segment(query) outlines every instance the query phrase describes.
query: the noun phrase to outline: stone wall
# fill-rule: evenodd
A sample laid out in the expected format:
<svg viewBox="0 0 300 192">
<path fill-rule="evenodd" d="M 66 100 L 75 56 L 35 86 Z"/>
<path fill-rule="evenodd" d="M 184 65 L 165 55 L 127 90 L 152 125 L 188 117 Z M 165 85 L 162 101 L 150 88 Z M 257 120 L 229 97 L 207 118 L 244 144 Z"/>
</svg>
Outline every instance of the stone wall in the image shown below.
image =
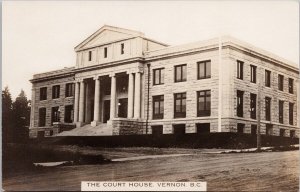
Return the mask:
<svg viewBox="0 0 300 192">
<path fill-rule="evenodd" d="M 34 98 L 31 98 L 34 100 L 33 104 L 31 108 L 32 112 L 31 119 L 30 135 L 33 136 L 36 134 L 37 130 L 51 129 L 54 131 L 57 129 L 52 129 L 54 125 L 51 125 L 51 113 L 52 107 L 59 107 L 60 111 L 60 121 L 64 123 L 65 110 L 65 106 L 72 105 L 74 105 L 74 96 L 68 97 L 67 98 L 65 94 L 66 88 L 66 84 L 69 83 L 73 83 L 74 81 L 74 76 L 72 75 L 68 75 L 68 76 L 52 79 L 39 81 L 37 82 L 33 82 L 33 87 L 32 89 Z M 46 123 L 44 127 L 39 127 L 39 109 L 41 108 L 46 108 Z M 56 85 L 60 85 L 60 93 L 59 98 L 53 99 L 52 98 L 52 88 Z M 47 87 L 47 99 L 45 100 L 40 100 L 40 89 L 44 87 Z"/>
<path fill-rule="evenodd" d="M 122 118 L 113 120 L 112 124 L 113 130 L 113 135 L 130 135 L 145 134 L 145 122 L 141 120 L 137 119 L 120 119 Z"/>
<path fill-rule="evenodd" d="M 297 88 L 299 80 L 299 72 L 279 66 L 274 63 L 267 61 L 244 52 L 231 49 L 230 48 L 229 57 L 231 63 L 230 65 L 234 74 L 232 91 L 234 98 L 231 102 L 232 106 L 234 106 L 234 112 L 232 118 L 234 118 L 230 124 L 234 126 L 233 131 L 237 131 L 237 123 L 244 123 L 246 133 L 250 133 L 251 128 L 251 124 L 257 125 L 257 119 L 250 119 L 250 94 L 253 93 L 257 95 L 257 103 L 259 99 L 258 96 L 259 84 L 258 82 L 261 81 L 260 97 L 261 107 L 261 133 L 266 134 L 266 124 L 273 124 L 273 134 L 279 136 L 279 129 L 286 129 L 285 136 L 290 136 L 290 130 L 296 130 L 296 134 L 299 138 L 299 128 L 297 114 L 298 103 L 297 100 Z M 243 118 L 237 117 L 236 110 L 237 105 L 236 100 L 236 90 L 244 91 L 244 114 Z M 265 97 L 271 97 L 271 121 L 266 121 L 265 116 Z M 244 78 L 241 80 L 236 78 L 237 70 L 237 60 L 244 61 Z M 257 83 L 250 82 L 250 65 L 257 66 Z M 284 110 L 283 112 L 284 116 L 283 120 L 284 120 L 283 124 L 279 123 L 279 100 L 284 100 Z M 294 117 L 293 125 L 289 125 L 289 102 L 294 103 L 293 115 Z M 271 86 L 266 88 L 265 84 L 265 70 L 271 71 Z M 284 76 L 284 87 L 283 91 L 278 90 L 278 73 Z M 294 79 L 294 83 L 293 87 L 294 93 L 289 93 L 288 86 L 288 78 Z M 257 105 L 257 115 L 259 113 Z"/>
</svg>

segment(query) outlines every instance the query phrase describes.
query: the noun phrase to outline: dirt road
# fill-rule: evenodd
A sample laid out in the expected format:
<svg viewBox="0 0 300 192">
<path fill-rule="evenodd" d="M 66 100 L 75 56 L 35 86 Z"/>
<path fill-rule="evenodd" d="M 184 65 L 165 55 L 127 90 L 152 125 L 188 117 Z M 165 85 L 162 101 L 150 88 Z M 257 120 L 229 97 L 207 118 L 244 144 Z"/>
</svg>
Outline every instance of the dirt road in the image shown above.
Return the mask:
<svg viewBox="0 0 300 192">
<path fill-rule="evenodd" d="M 143 160 L 123 162 L 117 162 L 101 165 L 88 165 L 57 167 L 29 173 L 17 173 L 3 180 L 3 188 L 6 190 L 26 190 L 30 191 L 39 190 L 54 190 L 58 191 L 65 190 L 80 190 L 80 182 L 83 181 L 207 181 L 207 186 L 209 191 L 240 191 L 244 190 L 251 191 L 255 190 L 266 191 L 298 191 L 299 187 L 299 151 L 289 151 L 285 152 L 244 153 L 232 154 L 196 154 L 185 156 L 177 156 L 166 158 L 149 159 Z"/>
</svg>

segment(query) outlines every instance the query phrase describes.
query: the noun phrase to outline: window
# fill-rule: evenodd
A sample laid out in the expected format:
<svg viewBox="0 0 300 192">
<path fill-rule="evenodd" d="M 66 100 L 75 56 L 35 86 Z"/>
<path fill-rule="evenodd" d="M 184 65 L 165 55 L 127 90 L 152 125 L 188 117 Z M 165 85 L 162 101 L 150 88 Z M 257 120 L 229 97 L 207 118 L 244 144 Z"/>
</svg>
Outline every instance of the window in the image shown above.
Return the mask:
<svg viewBox="0 0 300 192">
<path fill-rule="evenodd" d="M 198 62 L 198 79 L 203 79 L 210 78 L 211 76 L 211 61 L 209 60 L 210 61 L 206 61 Z"/>
<path fill-rule="evenodd" d="M 265 97 L 265 119 L 268 121 L 272 120 L 271 119 L 271 98 L 267 97 Z"/>
<path fill-rule="evenodd" d="M 250 110 L 251 114 L 250 112 L 250 116 L 252 119 L 256 119 L 256 96 L 257 98 L 256 94 L 252 94 L 251 92 L 250 97 Z"/>
<path fill-rule="evenodd" d="M 239 117 L 243 117 L 243 96 L 244 92 L 242 91 L 237 90 L 237 116 Z"/>
<path fill-rule="evenodd" d="M 278 89 L 281 91 L 283 91 L 284 83 L 284 76 L 279 74 L 278 77 Z"/>
<path fill-rule="evenodd" d="M 297 135 L 295 135 L 295 130 L 290 130 L 290 137 L 293 138 Z"/>
<path fill-rule="evenodd" d="M 106 46 L 104 49 L 104 58 L 108 58 L 107 57 L 108 50 Z"/>
<path fill-rule="evenodd" d="M 38 126 L 40 127 L 44 127 L 46 123 L 46 108 L 40 108 L 39 111 L 39 119 Z"/>
<path fill-rule="evenodd" d="M 257 133 L 257 125 L 253 125 L 252 123 L 251 128 L 251 135 L 256 135 Z"/>
<path fill-rule="evenodd" d="M 164 96 L 162 95 L 158 96 L 153 96 L 153 119 L 163 119 L 164 111 Z"/>
<path fill-rule="evenodd" d="M 68 83 L 67 85 L 66 83 L 65 97 L 69 97 L 74 96 L 75 84 L 73 83 Z"/>
<path fill-rule="evenodd" d="M 103 78 L 103 80 L 101 80 L 100 87 L 101 85 L 100 89 L 104 94 L 105 95 L 110 95 L 111 93 L 111 78 Z"/>
<path fill-rule="evenodd" d="M 204 91 L 199 91 L 197 92 L 198 104 L 197 116 L 199 117 L 204 116 L 210 116 L 211 112 L 211 92 L 210 90 L 206 90 Z"/>
<path fill-rule="evenodd" d="M 156 135 L 156 136 L 164 134 L 163 133 L 163 126 L 162 125 L 158 125 L 156 126 L 152 126 L 152 135 Z"/>
<path fill-rule="evenodd" d="M 42 87 L 44 88 L 40 88 L 40 100 L 47 100 L 47 87 Z"/>
<path fill-rule="evenodd" d="M 294 103 L 289 103 L 289 124 L 292 125 L 293 125 L 293 115 Z"/>
<path fill-rule="evenodd" d="M 59 116 L 60 116 L 59 112 L 60 114 L 59 107 L 52 107 L 51 118 L 51 125 L 53 125 L 53 122 L 59 122 L 60 120 Z"/>
<path fill-rule="evenodd" d="M 251 74 L 251 79 L 250 79 L 252 83 L 256 83 L 256 71 L 257 67 L 253 65 L 250 65 L 250 74 L 251 72 L 250 76 Z"/>
<path fill-rule="evenodd" d="M 244 62 L 241 61 L 237 61 L 237 78 L 242 80 L 243 78 L 243 68 Z"/>
<path fill-rule="evenodd" d="M 266 127 L 266 135 L 272 135 L 273 133 L 273 126 L 271 124 L 267 124 Z"/>
<path fill-rule="evenodd" d="M 175 66 L 175 82 L 181 82 L 186 81 L 186 65 L 177 65 L 179 66 Z"/>
<path fill-rule="evenodd" d="M 185 124 L 179 124 L 177 125 L 173 125 L 173 133 L 176 135 L 181 135 L 185 134 Z"/>
<path fill-rule="evenodd" d="M 284 137 L 285 135 L 285 129 L 280 129 L 280 137 Z"/>
<path fill-rule="evenodd" d="M 65 106 L 65 107 L 64 122 L 67 123 L 72 123 L 73 121 L 74 112 L 73 109 L 73 105 L 67 105 L 69 106 Z"/>
<path fill-rule="evenodd" d="M 153 85 L 159 85 L 164 84 L 164 68 L 159 68 L 161 69 L 154 69 L 153 72 Z"/>
<path fill-rule="evenodd" d="M 271 87 L 271 71 L 265 70 L 265 86 L 267 87 Z"/>
<path fill-rule="evenodd" d="M 283 113 L 284 101 L 279 101 L 279 123 L 282 123 L 283 125 Z"/>
<path fill-rule="evenodd" d="M 119 76 L 116 81 L 117 81 L 117 85 L 118 85 L 116 89 L 117 89 L 117 92 L 122 93 L 128 93 L 128 87 L 129 79 L 128 81 L 129 77 L 130 76 Z"/>
<path fill-rule="evenodd" d="M 237 125 L 237 133 L 244 133 L 245 124 L 239 123 Z"/>
<path fill-rule="evenodd" d="M 181 118 L 186 117 L 186 93 L 176 93 L 178 94 L 174 94 L 174 117 L 177 118 Z"/>
<path fill-rule="evenodd" d="M 293 93 L 293 84 L 294 80 L 291 78 L 289 78 L 289 93 Z"/>
<path fill-rule="evenodd" d="M 205 133 L 210 133 L 210 123 L 198 123 L 197 125 L 196 123 L 197 132 L 198 134 Z"/>
<path fill-rule="evenodd" d="M 121 54 L 124 54 L 124 43 L 121 43 Z"/>
<path fill-rule="evenodd" d="M 60 94 L 60 86 L 58 85 L 56 85 L 52 87 L 52 99 L 59 98 Z"/>
<path fill-rule="evenodd" d="M 88 61 L 91 61 L 92 59 L 92 51 L 89 51 L 88 54 Z"/>
</svg>

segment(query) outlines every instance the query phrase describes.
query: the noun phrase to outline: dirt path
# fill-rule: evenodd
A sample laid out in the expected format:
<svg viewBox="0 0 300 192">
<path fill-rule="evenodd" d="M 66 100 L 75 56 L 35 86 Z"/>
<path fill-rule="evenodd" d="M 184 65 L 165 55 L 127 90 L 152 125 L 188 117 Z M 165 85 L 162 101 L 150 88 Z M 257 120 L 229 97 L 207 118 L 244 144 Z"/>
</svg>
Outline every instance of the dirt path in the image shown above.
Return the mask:
<svg viewBox="0 0 300 192">
<path fill-rule="evenodd" d="M 110 164 L 100 165 L 91 165 L 62 167 L 58 167 L 30 173 L 17 173 L 12 177 L 3 180 L 3 187 L 7 190 L 27 190 L 31 191 L 36 190 L 80 190 L 80 182 L 83 181 L 208 181 L 208 190 L 221 191 L 239 191 L 243 190 L 278 191 L 298 191 L 299 187 L 299 151 L 289 151 L 287 152 L 278 152 L 226 154 L 201 154 L 197 153 L 187 156 L 177 156 L 165 158 L 138 160 L 139 161 L 116 162 Z"/>
</svg>

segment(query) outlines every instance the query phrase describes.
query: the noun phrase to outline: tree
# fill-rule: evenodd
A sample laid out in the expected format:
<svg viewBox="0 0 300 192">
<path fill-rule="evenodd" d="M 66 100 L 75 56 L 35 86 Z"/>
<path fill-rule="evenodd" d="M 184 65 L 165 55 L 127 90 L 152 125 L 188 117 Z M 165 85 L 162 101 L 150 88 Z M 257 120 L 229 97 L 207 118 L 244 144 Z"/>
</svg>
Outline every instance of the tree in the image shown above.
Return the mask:
<svg viewBox="0 0 300 192">
<path fill-rule="evenodd" d="M 27 99 L 25 92 L 22 89 L 21 92 L 13 103 L 13 111 L 14 125 L 13 134 L 15 141 L 21 141 L 27 138 L 28 138 L 28 128 L 30 120 L 30 108 L 29 103 L 30 103 Z"/>
<path fill-rule="evenodd" d="M 9 91 L 9 88 L 6 86 L 4 90 L 2 90 L 2 124 L 3 142 L 6 143 L 10 141 L 11 139 L 12 133 L 11 135 L 11 130 L 13 126 L 12 119 L 12 100 L 11 95 Z"/>
</svg>

